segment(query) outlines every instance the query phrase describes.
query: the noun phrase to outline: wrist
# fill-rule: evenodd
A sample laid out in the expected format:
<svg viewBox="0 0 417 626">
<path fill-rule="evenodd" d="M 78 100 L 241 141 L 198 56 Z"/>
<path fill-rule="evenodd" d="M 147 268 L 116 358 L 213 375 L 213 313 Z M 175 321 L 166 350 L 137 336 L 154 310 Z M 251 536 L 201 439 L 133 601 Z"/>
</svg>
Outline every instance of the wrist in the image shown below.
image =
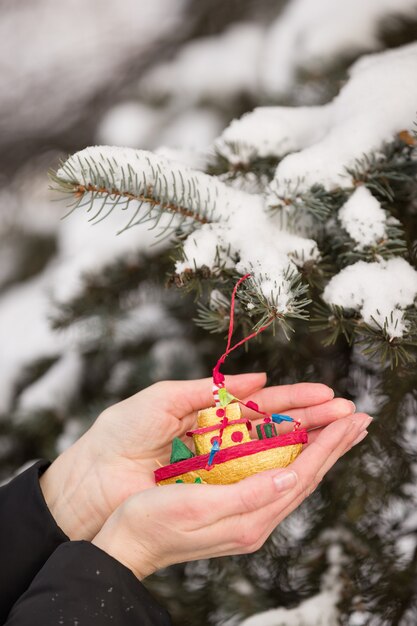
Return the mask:
<svg viewBox="0 0 417 626">
<path fill-rule="evenodd" d="M 98 478 L 97 461 L 90 453 L 87 435 L 84 435 L 80 440 L 58 457 L 40 478 L 40 487 L 47 505 L 57 524 L 71 540 L 91 540 L 101 527 L 110 513 L 98 496 L 101 492 Z"/>
<path fill-rule="evenodd" d="M 117 511 L 103 526 L 93 539 L 91 543 L 112 557 L 132 572 L 139 581 L 140 581 L 155 572 L 157 568 L 151 563 L 150 555 L 143 545 L 140 544 L 137 537 L 132 537 L 126 527 L 123 514 Z"/>
</svg>

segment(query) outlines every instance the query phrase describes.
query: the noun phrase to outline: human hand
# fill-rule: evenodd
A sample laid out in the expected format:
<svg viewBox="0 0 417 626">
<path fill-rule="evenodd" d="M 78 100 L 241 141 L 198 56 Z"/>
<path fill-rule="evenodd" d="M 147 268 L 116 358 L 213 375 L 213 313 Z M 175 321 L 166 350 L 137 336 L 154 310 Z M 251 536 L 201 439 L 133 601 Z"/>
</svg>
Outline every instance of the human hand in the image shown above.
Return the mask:
<svg viewBox="0 0 417 626">
<path fill-rule="evenodd" d="M 159 569 L 172 564 L 204 558 L 253 552 L 260 548 L 275 527 L 303 501 L 317 486 L 325 474 L 342 455 L 365 437 L 371 418 L 365 414 L 358 414 L 341 419 L 328 426 L 315 436 L 289 468 L 264 472 L 231 485 L 182 484 L 151 488 L 129 498 L 107 521 L 92 542 L 129 568 L 140 580 Z"/>
<path fill-rule="evenodd" d="M 168 464 L 172 440 L 175 436 L 184 437 L 186 432 L 195 426 L 197 410 L 212 405 L 211 379 L 191 381 L 170 381 L 158 383 L 105 410 L 85 435 L 58 458 L 41 478 L 41 486 L 47 503 L 56 521 L 71 539 L 92 539 L 109 516 L 131 494 L 154 486 L 153 472 L 156 467 L 156 459 L 163 464 Z M 303 383 L 265 388 L 266 376 L 261 373 L 226 377 L 226 385 L 230 392 L 243 399 L 253 398 L 266 412 L 284 412 L 301 421 L 307 429 L 322 427 L 353 412 L 355 406 L 347 400 L 333 398 L 333 391 L 325 385 L 313 383 Z M 254 420 L 260 416 L 249 410 L 247 416 Z"/>
</svg>

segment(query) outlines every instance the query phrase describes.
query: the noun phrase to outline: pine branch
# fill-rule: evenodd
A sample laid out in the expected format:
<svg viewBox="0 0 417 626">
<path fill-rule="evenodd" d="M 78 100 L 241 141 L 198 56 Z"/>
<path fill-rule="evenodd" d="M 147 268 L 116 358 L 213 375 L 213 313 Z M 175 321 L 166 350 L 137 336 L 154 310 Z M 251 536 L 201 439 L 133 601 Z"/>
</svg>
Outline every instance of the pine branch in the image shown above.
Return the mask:
<svg viewBox="0 0 417 626">
<path fill-rule="evenodd" d="M 290 302 L 286 301 L 288 294 L 284 294 L 285 304 L 285 312 L 282 311 L 281 298 L 281 291 L 278 287 L 276 294 L 265 296 L 260 285 L 265 277 L 261 275 L 256 278 L 252 277 L 242 286 L 237 296 L 236 322 L 235 326 L 243 326 L 251 331 L 257 330 L 272 321 L 272 328 L 279 324 L 288 340 L 289 334 L 293 329 L 288 320 L 293 319 L 305 320 L 309 317 L 306 308 L 311 301 L 307 295 L 308 286 L 302 283 L 300 275 L 293 272 L 288 272 L 284 279 L 289 285 L 288 289 L 291 294 Z M 221 303 L 216 307 L 200 303 L 198 307 L 198 315 L 195 321 L 201 327 L 212 332 L 223 332 L 228 325 L 229 319 L 229 308 Z M 231 284 L 237 280 L 235 275 Z"/>
<path fill-rule="evenodd" d="M 196 324 L 198 326 L 211 333 L 222 333 L 227 331 L 229 323 L 229 311 L 224 308 L 215 310 L 202 303 L 199 303 L 197 309 L 197 315 L 193 320 Z"/>
<path fill-rule="evenodd" d="M 325 332 L 326 336 L 322 340 L 323 345 L 327 347 L 335 344 L 339 337 L 343 336 L 348 344 L 352 345 L 355 326 L 360 317 L 354 312 L 346 311 L 341 306 L 330 306 L 321 302 L 314 304 L 311 321 L 311 325 L 313 332 Z"/>
<path fill-rule="evenodd" d="M 108 189 L 91 184 L 85 185 L 80 185 L 75 183 L 71 191 L 77 199 L 81 202 L 84 195 L 88 193 L 101 195 L 116 199 L 120 198 L 120 202 L 127 198 L 127 201 L 135 200 L 139 202 L 148 204 L 152 207 L 159 206 L 160 208 L 169 212 L 176 213 L 185 218 L 192 218 L 202 224 L 208 223 L 208 219 L 199 215 L 183 206 L 177 205 L 172 202 L 168 202 L 162 203 L 161 200 L 152 195 L 152 191 L 149 187 L 148 195 L 140 194 L 134 194 L 130 192 L 123 192 L 114 188 Z"/>
<path fill-rule="evenodd" d="M 331 247 L 333 261 L 339 269 L 361 260 L 368 262 L 374 262 L 383 259 L 387 259 L 397 256 L 407 257 L 407 246 L 404 237 L 404 231 L 399 222 L 395 218 L 389 217 L 386 223 L 386 232 L 385 236 L 372 245 L 365 246 L 359 249 L 356 243 L 342 227 L 335 229 L 332 234 Z"/>
<path fill-rule="evenodd" d="M 416 140 L 412 134 L 405 130 L 400 133 L 394 141 L 386 143 L 381 150 L 370 155 L 365 155 L 360 159 L 356 160 L 354 166 L 346 169 L 347 173 L 353 181 L 354 186 L 365 184 L 373 194 L 383 202 L 395 202 L 406 193 L 408 197 L 417 190 L 417 159 Z"/>
<path fill-rule="evenodd" d="M 240 157 L 241 151 L 241 147 L 238 143 L 226 142 L 224 144 L 235 157 L 231 162 L 219 149 L 215 148 L 215 152 L 208 166 L 207 172 L 212 175 L 221 176 L 223 180 L 230 182 L 239 178 L 244 178 L 249 175 L 255 177 L 261 185 L 266 186 L 273 178 L 275 171 L 280 159 L 274 156 L 268 157 L 260 157 L 254 152 L 248 157 L 247 150 Z"/>
<path fill-rule="evenodd" d="M 142 223 L 148 223 L 152 229 L 160 225 L 162 234 L 176 230 L 187 232 L 195 226 L 227 218 L 229 207 L 239 202 L 239 193 L 211 176 L 188 168 L 180 164 L 148 152 L 129 149 L 101 147 L 93 147 L 82 151 L 72 156 L 64 162 L 56 173 L 50 173 L 55 189 L 72 196 L 71 212 L 80 207 L 87 207 L 86 212 L 92 214 L 89 221 L 96 223 L 104 219 L 117 207 L 125 211 L 129 209 L 131 213 L 129 221 L 121 231 Z"/>
<path fill-rule="evenodd" d="M 215 222 L 211 229 L 219 228 L 221 246 L 211 268 L 198 265 L 198 245 L 191 246 L 191 256 L 178 265 L 186 268 L 169 281 L 189 292 L 193 291 L 201 301 L 197 323 L 212 332 L 224 330 L 226 313 L 207 306 L 211 291 L 220 287 L 228 294 L 237 275 L 234 267 L 240 260 L 240 250 L 227 248 L 229 231 L 255 211 L 263 211 L 264 204 L 261 198 L 234 189 L 210 175 L 195 171 L 147 152 L 122 149 L 90 148 L 68 159 L 54 177 L 58 189 L 72 195 L 74 207 L 86 206 L 93 223 L 102 220 L 116 207 L 133 210 L 125 229 L 146 221 L 153 229 L 162 223 L 163 232 L 175 230 L 182 245 L 190 230 Z M 282 216 L 284 228 L 290 225 L 296 232 L 300 222 L 304 233 L 309 223 L 315 225 L 316 238 L 328 259 L 328 269 L 319 256 L 309 253 L 302 241 L 294 241 L 294 252 L 288 252 L 288 271 L 272 276 L 262 275 L 262 264 L 258 268 L 257 255 L 263 259 L 262 250 L 255 252 L 253 278 L 247 283 L 238 296 L 241 307 L 237 322 L 250 328 L 257 328 L 272 320 L 282 328 L 287 337 L 292 329 L 289 319 L 307 319 L 310 295 L 317 299 L 327 273 L 358 260 L 371 261 L 406 254 L 403 233 L 396 218 L 388 218 L 385 237 L 374 244 L 360 249 L 333 217 L 359 183 L 367 186 L 386 203 L 392 203 L 405 188 L 415 185 L 416 164 L 413 136 L 406 135 L 385 146 L 383 152 L 366 157 L 348 172 L 354 181 L 354 186 L 328 191 L 320 183 L 307 190 L 301 184 L 269 192 L 268 201 L 271 218 L 264 219 L 266 231 L 270 227 L 282 232 L 273 217 L 278 214 Z M 405 338 L 388 343 L 383 330 L 374 326 L 367 328 L 359 315 L 332 308 L 325 311 L 321 310 L 314 322 L 317 329 L 327 331 L 326 345 L 332 345 L 342 334 L 350 344 L 353 340 L 361 341 L 372 358 L 377 355 L 393 364 L 407 363 L 413 348 L 413 339 Z M 265 293 L 265 285 L 278 281 L 269 293 Z"/>
<path fill-rule="evenodd" d="M 385 365 L 388 364 L 391 369 L 417 362 L 417 315 L 410 310 L 404 315 L 409 323 L 409 331 L 400 338 L 392 338 L 387 331 L 388 319 L 383 326 L 374 320 L 374 325 L 372 326 L 363 322 L 357 325 L 355 332 L 357 343 L 361 346 L 363 354 L 372 360 L 378 360 Z"/>
<path fill-rule="evenodd" d="M 272 187 L 268 197 L 268 207 L 272 215 L 278 214 L 291 226 L 295 228 L 300 221 L 305 221 L 305 215 L 309 216 L 315 223 L 323 223 L 343 205 L 347 197 L 347 193 L 344 189 L 339 189 L 332 191 L 328 191 L 320 184 L 315 184 L 307 190 L 303 189 L 301 179 L 295 186 L 289 185 L 284 189 Z"/>
<path fill-rule="evenodd" d="M 193 294 L 196 301 L 202 298 L 207 299 L 213 289 L 224 288 L 231 291 L 236 280 L 236 273 L 229 268 L 221 267 L 221 271 L 211 269 L 206 266 L 202 266 L 201 268 L 187 269 L 179 274 L 175 273 L 168 273 L 167 287 L 174 286 L 183 290 L 184 292 Z"/>
<path fill-rule="evenodd" d="M 385 368 L 386 364 L 392 369 L 408 365 L 416 361 L 417 353 L 417 321 L 415 312 L 410 310 L 406 311 L 405 316 L 409 326 L 409 331 L 399 338 L 394 338 L 389 335 L 387 328 L 389 320 L 387 320 L 383 326 L 375 320 L 373 325 L 365 323 L 357 312 L 346 310 L 339 306 L 329 305 L 322 303 L 317 303 L 314 307 L 311 322 L 313 331 L 326 333 L 322 340 L 324 346 L 334 345 L 342 335 L 350 346 L 354 343 L 359 345 L 362 351 L 370 360 L 379 361 Z"/>
</svg>

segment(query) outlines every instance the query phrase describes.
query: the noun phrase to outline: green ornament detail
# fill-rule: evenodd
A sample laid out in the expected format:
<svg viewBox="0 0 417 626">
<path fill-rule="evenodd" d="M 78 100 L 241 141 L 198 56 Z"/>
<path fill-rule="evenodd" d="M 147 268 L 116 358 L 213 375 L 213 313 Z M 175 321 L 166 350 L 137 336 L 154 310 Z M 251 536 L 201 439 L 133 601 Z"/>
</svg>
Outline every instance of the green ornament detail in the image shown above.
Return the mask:
<svg viewBox="0 0 417 626">
<path fill-rule="evenodd" d="M 232 395 L 224 388 L 220 388 L 218 392 L 218 395 L 221 407 L 224 407 L 228 405 L 237 398 Z"/>
<path fill-rule="evenodd" d="M 194 482 L 195 483 L 200 483 L 200 484 L 202 483 L 202 479 L 199 477 L 197 477 Z"/>
<path fill-rule="evenodd" d="M 175 437 L 172 442 L 172 448 L 170 460 L 170 463 L 174 463 L 191 458 L 195 456 L 189 448 L 177 437 Z"/>
<path fill-rule="evenodd" d="M 259 439 L 270 438 L 277 436 L 277 431 L 274 423 L 264 423 L 256 426 L 257 433 Z"/>
</svg>

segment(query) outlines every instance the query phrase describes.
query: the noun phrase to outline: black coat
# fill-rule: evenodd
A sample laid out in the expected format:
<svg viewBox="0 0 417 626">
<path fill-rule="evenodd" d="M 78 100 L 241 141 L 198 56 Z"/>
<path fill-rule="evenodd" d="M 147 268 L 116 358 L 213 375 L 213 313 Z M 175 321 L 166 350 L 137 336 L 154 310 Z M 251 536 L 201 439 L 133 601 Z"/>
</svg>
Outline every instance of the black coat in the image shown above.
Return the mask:
<svg viewBox="0 0 417 626">
<path fill-rule="evenodd" d="M 171 621 L 167 612 L 157 603 L 129 569 L 101 550 L 87 541 L 71 541 L 56 524 L 45 502 L 39 484 L 39 476 L 49 465 L 40 461 L 0 489 L 0 623 L 9 626 L 96 626 L 100 625 L 171 626 Z"/>
</svg>

